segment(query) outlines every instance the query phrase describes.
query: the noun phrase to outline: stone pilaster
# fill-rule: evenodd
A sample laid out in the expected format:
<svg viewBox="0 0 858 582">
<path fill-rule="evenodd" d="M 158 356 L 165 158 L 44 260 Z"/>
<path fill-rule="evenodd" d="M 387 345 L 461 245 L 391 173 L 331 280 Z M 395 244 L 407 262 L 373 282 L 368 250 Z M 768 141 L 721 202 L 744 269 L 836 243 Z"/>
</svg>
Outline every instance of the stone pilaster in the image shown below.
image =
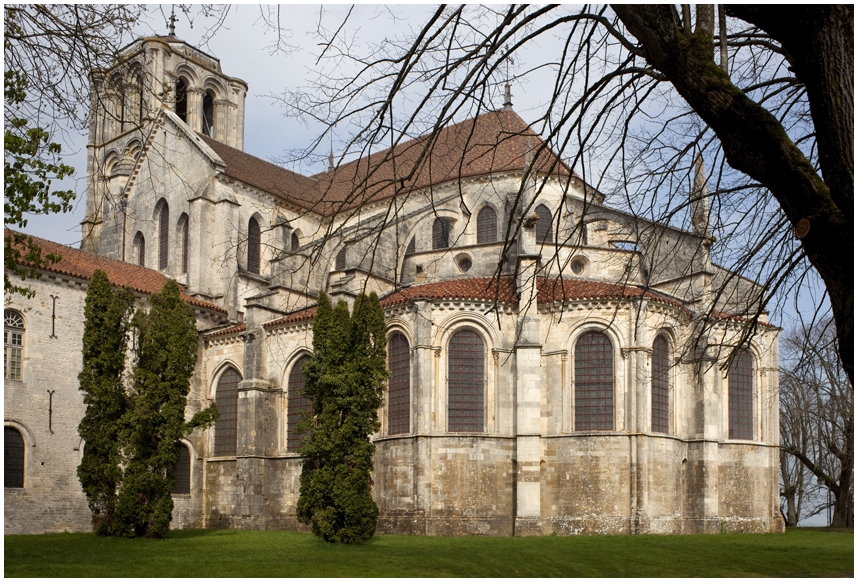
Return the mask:
<svg viewBox="0 0 858 582">
<path fill-rule="evenodd" d="M 536 272 L 538 257 L 531 255 L 519 256 L 519 263 L 517 287 L 519 294 L 519 312 L 515 350 L 516 365 L 515 402 L 515 431 L 516 439 L 514 456 L 515 478 L 515 535 L 534 535 L 542 533 L 541 504 L 541 408 L 542 394 L 540 324 L 537 308 Z M 524 228 L 523 243 L 525 250 L 533 236 L 533 228 Z"/>
<path fill-rule="evenodd" d="M 188 88 L 186 92 L 187 106 L 187 124 L 193 132 L 202 132 L 202 126 L 203 104 L 204 90 L 196 88 Z"/>
</svg>

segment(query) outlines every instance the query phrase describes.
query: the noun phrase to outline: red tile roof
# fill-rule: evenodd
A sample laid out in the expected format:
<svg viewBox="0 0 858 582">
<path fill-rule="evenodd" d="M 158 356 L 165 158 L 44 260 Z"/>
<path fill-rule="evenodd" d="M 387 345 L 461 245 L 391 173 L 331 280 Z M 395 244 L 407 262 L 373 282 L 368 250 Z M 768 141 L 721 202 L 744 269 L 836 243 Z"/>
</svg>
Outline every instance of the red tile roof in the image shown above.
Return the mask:
<svg viewBox="0 0 858 582">
<path fill-rule="evenodd" d="M 226 163 L 226 175 L 280 197 L 301 207 L 326 215 L 391 197 L 396 194 L 456 179 L 508 171 L 522 171 L 528 160 L 528 152 L 540 150 L 533 167 L 545 173 L 567 176 L 574 174 L 543 142 L 514 111 L 504 109 L 487 113 L 360 159 L 344 164 L 332 172 L 324 172 L 308 178 L 259 159 L 202 135 L 204 140 Z"/>
<path fill-rule="evenodd" d="M 42 250 L 42 256 L 49 254 L 59 254 L 62 258 L 59 263 L 42 266 L 40 270 L 89 280 L 97 269 L 104 271 L 113 285 L 125 287 L 147 295 L 160 291 L 169 278 L 157 271 L 107 258 L 37 237 L 32 237 L 34 241 Z M 224 314 L 226 310 L 214 304 L 186 295 L 184 287 L 180 285 L 182 298 L 191 305 Z M 4 237 L 8 238 L 17 233 L 5 228 Z"/>
<path fill-rule="evenodd" d="M 752 317 L 720 311 L 713 311 L 708 314 L 711 319 L 735 321 L 745 323 L 751 322 L 754 318 Z M 779 327 L 770 323 L 761 321 L 758 318 L 755 323 L 760 326 L 776 329 Z"/>
<path fill-rule="evenodd" d="M 634 286 L 576 279 L 563 279 L 550 278 L 537 281 L 538 290 L 537 303 L 547 303 L 559 301 L 572 300 L 601 299 L 606 298 L 629 299 L 643 297 L 658 302 L 685 309 L 684 305 L 678 300 L 664 294 Z"/>
<path fill-rule="evenodd" d="M 299 322 L 311 319 L 315 316 L 316 310 L 316 306 L 307 307 L 280 318 L 263 323 L 264 328 L 276 327 L 276 326 Z"/>
<path fill-rule="evenodd" d="M 393 292 L 385 297 L 381 302 L 381 306 L 386 308 L 418 299 L 456 299 L 490 301 L 504 303 L 516 303 L 518 299 L 515 287 L 515 283 L 512 277 L 502 277 L 499 282 L 497 278 L 491 277 L 452 280 L 411 286 Z"/>
<path fill-rule="evenodd" d="M 517 303 L 519 298 L 513 277 L 485 277 L 453 280 L 409 286 L 390 293 L 381 300 L 381 307 L 386 308 L 422 299 L 433 300 L 471 300 L 504 303 Z M 537 303 L 542 304 L 563 301 L 580 301 L 606 299 L 630 299 L 643 297 L 652 301 L 676 307 L 690 315 L 688 308 L 679 300 L 661 293 L 632 286 L 577 279 L 540 278 L 537 282 Z M 284 317 L 264 323 L 262 327 L 269 328 L 313 319 L 317 308 L 313 306 L 296 311 Z M 737 321 L 749 321 L 743 316 L 714 311 L 710 316 L 717 319 L 729 319 Z M 218 336 L 238 332 L 237 327 L 215 332 Z M 777 327 L 770 324 L 757 322 L 768 327 Z"/>
<path fill-rule="evenodd" d="M 218 337 L 230 335 L 240 333 L 246 331 L 246 325 L 244 322 L 239 324 L 235 325 L 222 329 L 206 333 L 203 337 L 206 339 L 210 339 Z"/>
</svg>

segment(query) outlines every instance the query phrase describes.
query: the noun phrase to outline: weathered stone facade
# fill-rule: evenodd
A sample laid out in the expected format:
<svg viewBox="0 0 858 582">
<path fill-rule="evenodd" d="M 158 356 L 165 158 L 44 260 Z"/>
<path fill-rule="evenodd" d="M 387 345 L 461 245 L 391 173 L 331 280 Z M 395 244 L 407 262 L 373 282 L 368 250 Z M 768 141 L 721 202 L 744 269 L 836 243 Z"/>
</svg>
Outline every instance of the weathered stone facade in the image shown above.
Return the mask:
<svg viewBox="0 0 858 582">
<path fill-rule="evenodd" d="M 707 209 L 694 199 L 695 224 L 690 232 L 656 225 L 602 205 L 603 197 L 574 175 L 509 108 L 441 130 L 427 166 L 406 181 L 387 171 L 392 158 L 407 172 L 419 139 L 378 155 L 383 184 L 373 190 L 355 162 L 306 178 L 242 153 L 244 82 L 224 76 L 215 60 L 168 36 L 132 44 L 128 59 L 153 79 L 143 122 L 122 133 L 115 122 L 93 121 L 84 249 L 98 255 L 151 267 L 184 285 L 189 296 L 225 311 L 198 310 L 202 332 L 198 367 L 191 386 L 188 415 L 220 399 L 235 421 L 190 434 L 190 494 L 176 496 L 173 527 L 300 529 L 295 516 L 301 463 L 290 441 L 301 358 L 312 353 L 312 311 L 320 290 L 349 302 L 364 288 L 379 293 L 392 336 L 400 333 L 408 350 L 395 403 L 388 392 L 382 411 L 373 478 L 381 532 L 440 535 L 530 535 L 588 533 L 698 533 L 783 531 L 778 504 L 777 330 L 762 319 L 749 339 L 742 336 L 757 285 L 710 263 Z M 79 363 L 83 285 L 78 286 L 75 312 L 69 301 L 67 359 L 51 372 L 66 379 L 68 429 L 61 447 L 44 454 L 48 461 L 63 454 L 70 527 L 55 513 L 36 528 L 25 524 L 25 496 L 60 499 L 37 487 L 39 468 L 27 460 L 28 486 L 6 495 L 6 533 L 87 528 L 86 504 L 76 484 L 73 434 L 83 409 L 74 385 Z M 43 408 L 42 378 L 20 383 L 22 410 L 6 391 L 6 423 L 36 423 Z M 177 79 L 189 96 L 211 89 L 221 105 L 209 129 L 189 97 L 187 108 L 176 107 Z M 40 341 L 26 345 L 25 366 L 33 374 L 49 348 Z M 744 340 L 746 372 L 726 371 L 734 347 Z M 59 283 L 50 278 L 39 282 L 35 302 L 44 301 Z M 7 307 L 28 312 L 27 301 L 7 297 Z M 587 353 L 588 341 L 601 346 L 598 358 Z M 227 375 L 240 378 L 234 390 L 226 386 Z"/>
</svg>

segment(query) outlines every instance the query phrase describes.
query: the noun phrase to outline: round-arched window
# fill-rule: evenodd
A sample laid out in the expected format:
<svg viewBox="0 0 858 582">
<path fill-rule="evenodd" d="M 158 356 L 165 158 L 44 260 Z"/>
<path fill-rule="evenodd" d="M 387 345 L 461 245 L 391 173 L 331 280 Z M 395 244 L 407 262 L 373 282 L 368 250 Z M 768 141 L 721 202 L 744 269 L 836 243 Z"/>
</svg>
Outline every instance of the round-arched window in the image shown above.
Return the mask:
<svg viewBox="0 0 858 582">
<path fill-rule="evenodd" d="M 575 380 L 574 384 L 575 396 L 575 430 L 613 430 L 613 390 L 614 386 L 613 363 L 613 352 L 611 342 L 603 332 L 585 332 L 575 343 Z"/>
<path fill-rule="evenodd" d="M 220 415 L 215 424 L 214 445 L 214 456 L 232 456 L 236 454 L 237 436 L 237 418 L 238 386 L 242 379 L 240 374 L 233 367 L 228 367 L 220 376 L 216 390 L 216 405 Z"/>
<path fill-rule="evenodd" d="M 464 329 L 457 332 L 451 337 L 448 347 L 448 432 L 483 432 L 485 412 L 485 345 L 483 339 L 475 330 Z"/>
</svg>

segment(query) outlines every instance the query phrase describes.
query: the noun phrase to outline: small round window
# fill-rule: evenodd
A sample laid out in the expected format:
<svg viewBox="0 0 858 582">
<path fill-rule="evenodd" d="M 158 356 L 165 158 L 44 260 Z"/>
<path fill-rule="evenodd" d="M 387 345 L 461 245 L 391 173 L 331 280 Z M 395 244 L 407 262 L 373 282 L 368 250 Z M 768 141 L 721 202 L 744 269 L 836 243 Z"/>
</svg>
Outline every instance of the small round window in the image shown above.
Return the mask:
<svg viewBox="0 0 858 582">
<path fill-rule="evenodd" d="M 579 275 L 583 274 L 585 269 L 585 265 L 583 261 L 579 260 L 574 260 L 571 264 L 571 268 L 574 274 Z"/>
<path fill-rule="evenodd" d="M 468 272 L 472 266 L 472 261 L 470 257 L 465 256 L 458 260 L 458 267 L 461 272 L 464 273 Z"/>
</svg>

